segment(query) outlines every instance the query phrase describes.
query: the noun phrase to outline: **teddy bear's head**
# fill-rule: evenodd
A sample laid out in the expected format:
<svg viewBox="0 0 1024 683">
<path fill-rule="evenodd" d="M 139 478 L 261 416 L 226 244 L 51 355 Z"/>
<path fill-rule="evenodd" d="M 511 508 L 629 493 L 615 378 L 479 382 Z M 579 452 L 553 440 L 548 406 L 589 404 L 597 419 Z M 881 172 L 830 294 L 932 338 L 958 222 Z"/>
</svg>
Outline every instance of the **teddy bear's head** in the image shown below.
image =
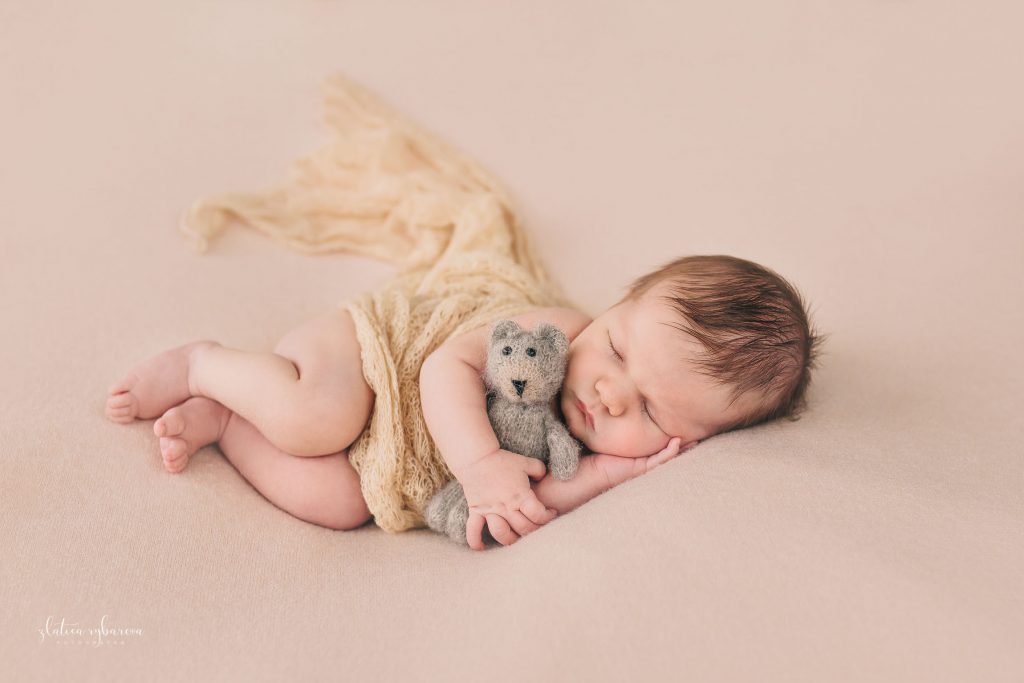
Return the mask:
<svg viewBox="0 0 1024 683">
<path fill-rule="evenodd" d="M 494 325 L 483 379 L 488 387 L 509 401 L 531 404 L 550 401 L 560 389 L 565 375 L 569 346 L 567 338 L 559 328 L 549 323 L 539 323 L 533 331 L 524 330 L 513 320 L 501 320 Z"/>
</svg>

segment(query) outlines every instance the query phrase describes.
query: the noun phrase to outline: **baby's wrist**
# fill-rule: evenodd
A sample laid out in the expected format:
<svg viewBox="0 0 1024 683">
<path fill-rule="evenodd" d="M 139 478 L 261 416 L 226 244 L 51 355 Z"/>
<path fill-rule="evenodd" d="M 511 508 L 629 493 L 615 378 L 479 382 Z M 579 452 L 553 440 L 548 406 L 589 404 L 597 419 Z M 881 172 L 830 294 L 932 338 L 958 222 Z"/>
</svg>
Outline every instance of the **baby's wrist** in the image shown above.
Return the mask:
<svg viewBox="0 0 1024 683">
<path fill-rule="evenodd" d="M 561 480 L 550 474 L 532 485 L 537 498 L 548 508 L 554 509 L 560 514 L 565 514 L 607 490 L 612 486 L 607 476 L 598 466 L 593 456 L 589 455 L 580 458 L 576 474 L 570 480 Z"/>
<path fill-rule="evenodd" d="M 500 447 L 496 449 L 471 458 L 462 460 L 457 464 L 448 463 L 449 468 L 453 475 L 460 483 L 464 483 L 463 479 L 466 473 L 482 462 L 501 451 Z"/>
<path fill-rule="evenodd" d="M 601 472 L 607 483 L 608 489 L 617 486 L 638 476 L 642 473 L 637 466 L 637 459 L 605 454 L 593 454 L 592 458 L 594 467 Z"/>
</svg>

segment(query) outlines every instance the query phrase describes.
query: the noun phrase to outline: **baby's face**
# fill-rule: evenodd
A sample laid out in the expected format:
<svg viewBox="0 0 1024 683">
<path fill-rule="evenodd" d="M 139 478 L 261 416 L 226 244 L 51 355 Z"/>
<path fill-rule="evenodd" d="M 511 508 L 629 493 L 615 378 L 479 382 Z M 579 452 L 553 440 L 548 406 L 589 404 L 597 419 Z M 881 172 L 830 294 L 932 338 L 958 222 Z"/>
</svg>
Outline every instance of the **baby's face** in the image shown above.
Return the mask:
<svg viewBox="0 0 1024 683">
<path fill-rule="evenodd" d="M 740 411 L 746 408 L 743 397 L 727 410 L 729 390 L 698 373 L 693 363 L 700 345 L 673 327 L 674 315 L 668 305 L 654 299 L 662 291 L 656 286 L 641 299 L 612 307 L 595 319 L 571 342 L 566 376 L 561 393 L 560 406 L 570 432 L 593 452 L 629 457 L 641 457 L 651 455 L 663 449 L 672 437 L 681 437 L 684 449 L 716 433 L 719 428 L 741 415 Z M 578 406 L 581 401 L 593 416 L 589 422 Z"/>
</svg>

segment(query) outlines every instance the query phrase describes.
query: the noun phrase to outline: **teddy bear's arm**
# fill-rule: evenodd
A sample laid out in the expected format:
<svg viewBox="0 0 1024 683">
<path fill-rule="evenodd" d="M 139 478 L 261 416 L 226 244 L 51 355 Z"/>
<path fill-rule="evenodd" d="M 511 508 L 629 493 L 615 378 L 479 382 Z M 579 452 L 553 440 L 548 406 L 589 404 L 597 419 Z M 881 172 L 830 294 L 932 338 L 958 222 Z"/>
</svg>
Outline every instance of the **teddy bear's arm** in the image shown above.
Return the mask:
<svg viewBox="0 0 1024 683">
<path fill-rule="evenodd" d="M 580 458 L 580 444 L 569 432 L 563 423 L 552 415 L 547 415 L 546 420 L 546 438 L 548 449 L 548 471 L 557 478 L 563 480 L 571 479 L 576 473 Z"/>
</svg>

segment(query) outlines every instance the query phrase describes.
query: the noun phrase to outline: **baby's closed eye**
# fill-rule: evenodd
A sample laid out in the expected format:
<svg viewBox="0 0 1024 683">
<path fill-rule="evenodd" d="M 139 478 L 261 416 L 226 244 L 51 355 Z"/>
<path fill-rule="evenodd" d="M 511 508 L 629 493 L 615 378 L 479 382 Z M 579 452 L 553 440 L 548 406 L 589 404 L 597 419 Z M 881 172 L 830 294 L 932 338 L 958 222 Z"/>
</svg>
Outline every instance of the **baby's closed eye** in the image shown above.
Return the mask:
<svg viewBox="0 0 1024 683">
<path fill-rule="evenodd" d="M 607 334 L 609 348 L 614 356 L 620 361 L 625 361 L 624 357 L 618 352 L 613 343 L 609 331 Z M 646 399 L 641 399 L 641 412 L 653 423 L 653 419 L 648 411 Z"/>
</svg>

